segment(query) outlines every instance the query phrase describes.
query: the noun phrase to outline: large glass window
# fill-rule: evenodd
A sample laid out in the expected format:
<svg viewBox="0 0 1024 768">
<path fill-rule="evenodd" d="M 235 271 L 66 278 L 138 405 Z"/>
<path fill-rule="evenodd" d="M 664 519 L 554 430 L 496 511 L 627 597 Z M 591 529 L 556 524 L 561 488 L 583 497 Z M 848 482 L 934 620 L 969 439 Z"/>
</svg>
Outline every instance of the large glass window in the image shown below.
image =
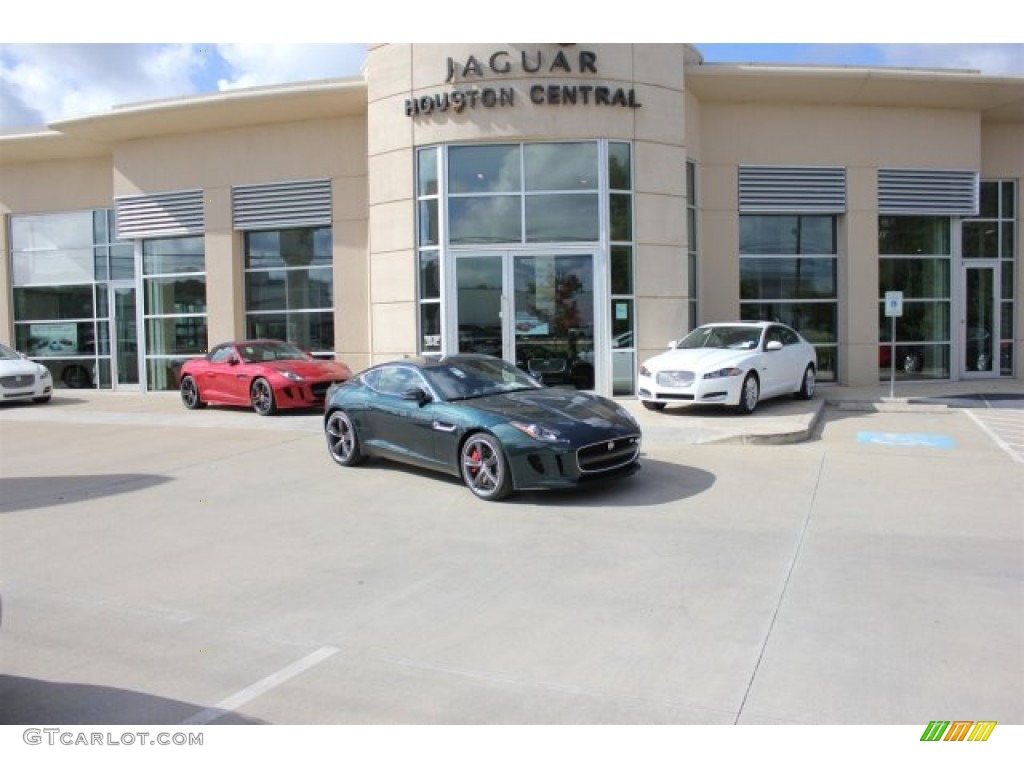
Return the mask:
<svg viewBox="0 0 1024 768">
<path fill-rule="evenodd" d="M 245 237 L 245 285 L 247 337 L 255 339 L 274 339 L 291 342 L 316 354 L 330 355 L 334 352 L 334 316 L 332 233 L 331 227 L 246 232 Z"/>
<path fill-rule="evenodd" d="M 146 347 L 147 387 L 152 390 L 170 390 L 178 388 L 177 372 L 188 357 L 204 353 L 208 347 L 204 237 L 185 237 L 145 240 L 142 249 L 143 311 Z"/>
<path fill-rule="evenodd" d="M 880 216 L 879 221 L 879 380 L 888 380 L 894 369 L 898 378 L 929 379 L 950 378 L 951 350 L 951 240 L 952 220 L 947 217 L 912 216 Z M 888 291 L 903 291 L 903 316 L 895 320 L 895 351 L 892 342 L 892 319 L 884 315 L 884 294 Z"/>
<path fill-rule="evenodd" d="M 980 183 L 979 216 L 962 222 L 962 257 L 966 260 L 985 259 L 998 260 L 998 272 L 1001 285 L 993 287 L 998 293 L 1000 339 L 997 371 L 1003 376 L 1012 376 L 1014 369 L 1013 353 L 1014 347 L 1016 249 L 1018 245 L 1016 211 L 1017 187 L 1015 182 L 1010 180 L 987 180 Z"/>
<path fill-rule="evenodd" d="M 741 318 L 748 320 L 773 320 L 790 325 L 802 334 L 818 351 L 818 381 L 836 381 L 838 377 L 837 363 L 838 333 L 837 222 L 834 216 L 811 215 L 740 215 L 740 280 Z"/>
<path fill-rule="evenodd" d="M 598 143 L 594 142 L 453 146 L 447 151 L 448 239 L 450 244 L 588 242 L 598 241 L 600 234 Z M 618 229 L 615 239 L 630 239 L 631 218 L 620 200 L 613 204 L 612 227 Z M 423 236 L 431 232 L 431 207 L 420 205 L 420 245 L 433 244 Z M 433 176 L 428 174 L 420 183 L 421 195 Z"/>
<path fill-rule="evenodd" d="M 453 284 L 461 297 L 457 348 L 487 349 L 490 354 L 503 355 L 502 323 L 512 321 L 502 316 L 500 278 L 493 301 L 483 299 L 483 286 L 472 277 L 473 266 L 492 263 L 488 246 L 521 246 L 528 260 L 531 253 L 553 254 L 534 246 L 584 244 L 583 253 L 603 251 L 602 266 L 607 271 L 600 284 L 610 286 L 600 300 L 610 314 L 611 348 L 592 351 L 611 360 L 613 394 L 632 394 L 635 368 L 634 221 L 632 146 L 628 142 L 570 141 L 418 148 L 416 155 L 416 208 L 419 353 L 440 355 L 446 333 L 454 340 L 454 333 L 442 327 L 445 316 L 441 285 Z M 451 247 L 457 256 L 469 251 L 473 245 L 473 259 L 460 259 L 456 274 L 446 273 L 456 265 L 445 253 Z M 482 317 L 464 317 L 469 307 Z"/>
<path fill-rule="evenodd" d="M 126 273 L 129 278 L 135 277 L 133 244 L 114 240 L 113 210 L 95 210 L 11 216 L 11 243 L 12 291 L 15 345 L 19 350 L 49 368 L 57 388 L 109 387 L 111 383 L 111 364 L 109 316 L 106 281 Z"/>
<path fill-rule="evenodd" d="M 687 183 L 687 232 L 688 254 L 688 321 L 690 330 L 698 326 L 698 244 L 696 164 L 689 160 L 686 165 Z"/>
</svg>

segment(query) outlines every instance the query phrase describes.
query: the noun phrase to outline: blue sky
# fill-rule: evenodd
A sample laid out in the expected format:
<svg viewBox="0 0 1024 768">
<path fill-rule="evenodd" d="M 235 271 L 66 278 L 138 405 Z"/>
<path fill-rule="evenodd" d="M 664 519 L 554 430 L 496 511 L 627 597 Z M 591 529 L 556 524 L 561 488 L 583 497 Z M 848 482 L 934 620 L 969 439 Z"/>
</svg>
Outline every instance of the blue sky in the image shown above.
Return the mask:
<svg viewBox="0 0 1024 768">
<path fill-rule="evenodd" d="M 115 105 L 254 86 L 359 75 L 366 46 L 346 39 L 442 41 L 494 38 L 535 39 L 540 31 L 557 38 L 646 42 L 711 41 L 696 44 L 708 62 L 743 62 L 974 69 L 990 75 L 1024 76 L 1024 45 L 1020 28 L 1007 19 L 1005 0 L 972 0 L 967 14 L 963 4 L 932 0 L 925 15 L 918 4 L 878 0 L 858 0 L 855 12 L 836 18 L 817 0 L 774 0 L 770 3 L 735 0 L 718 8 L 683 7 L 667 16 L 663 0 L 630 0 L 628 17 L 620 4 L 594 4 L 590 13 L 540 0 L 515 0 L 513 5 L 393 3 L 353 7 L 307 0 L 291 0 L 266 12 L 240 14 L 233 4 L 216 5 L 208 0 L 176 0 L 155 24 L 136 0 L 94 0 L 90 3 L 53 0 L 34 5 L 23 3 L 5 11 L 0 33 L 0 131 L 35 129 L 57 120 L 105 111 Z M 815 45 L 785 42 L 800 38 L 820 40 Z M 195 40 L 224 40 L 232 42 L 206 43 Z"/>
</svg>

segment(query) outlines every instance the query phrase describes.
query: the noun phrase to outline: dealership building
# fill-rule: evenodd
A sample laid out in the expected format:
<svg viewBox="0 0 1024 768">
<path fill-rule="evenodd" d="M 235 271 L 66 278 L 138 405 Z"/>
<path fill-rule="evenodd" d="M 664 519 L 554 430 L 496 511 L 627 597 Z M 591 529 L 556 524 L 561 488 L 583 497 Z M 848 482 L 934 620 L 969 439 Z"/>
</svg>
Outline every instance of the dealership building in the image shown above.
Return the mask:
<svg viewBox="0 0 1024 768">
<path fill-rule="evenodd" d="M 503 357 L 556 383 L 621 397 L 634 394 L 638 364 L 701 322 L 770 318 L 790 324 L 817 347 L 820 382 L 862 387 L 889 379 L 891 365 L 903 380 L 1022 379 L 1024 333 L 1021 227 L 1024 168 L 1024 78 L 981 75 L 975 71 L 704 63 L 697 47 L 681 44 L 459 44 L 371 44 L 362 75 L 125 105 L 0 137 L 0 340 L 51 368 L 57 386 L 150 391 L 176 389 L 180 364 L 224 340 L 282 338 L 358 369 L 395 357 L 475 351 Z"/>
</svg>

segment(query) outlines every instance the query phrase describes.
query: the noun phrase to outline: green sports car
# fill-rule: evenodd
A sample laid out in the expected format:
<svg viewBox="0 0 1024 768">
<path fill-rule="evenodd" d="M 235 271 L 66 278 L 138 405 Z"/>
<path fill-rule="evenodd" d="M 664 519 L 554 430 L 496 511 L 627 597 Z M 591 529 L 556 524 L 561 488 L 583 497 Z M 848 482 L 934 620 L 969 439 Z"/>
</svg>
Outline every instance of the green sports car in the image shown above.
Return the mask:
<svg viewBox="0 0 1024 768">
<path fill-rule="evenodd" d="M 546 388 L 525 372 L 498 358 L 482 355 L 462 355 L 439 358 L 408 358 L 372 367 L 346 382 L 333 385 L 327 393 L 324 423 L 330 457 L 341 466 L 355 466 L 370 456 L 380 456 L 461 477 L 472 492 L 483 500 L 498 500 L 517 490 L 564 488 L 595 479 L 631 474 L 639 468 L 641 429 L 626 409 L 607 398 L 571 389 Z"/>
</svg>

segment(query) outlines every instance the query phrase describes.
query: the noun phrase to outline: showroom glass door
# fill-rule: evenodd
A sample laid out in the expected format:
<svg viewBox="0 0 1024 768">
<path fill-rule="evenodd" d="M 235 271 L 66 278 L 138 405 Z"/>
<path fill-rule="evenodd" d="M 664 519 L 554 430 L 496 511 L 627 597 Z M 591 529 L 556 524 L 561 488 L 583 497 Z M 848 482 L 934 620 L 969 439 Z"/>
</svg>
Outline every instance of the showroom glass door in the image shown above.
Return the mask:
<svg viewBox="0 0 1024 768">
<path fill-rule="evenodd" d="M 972 261 L 964 264 L 964 318 L 961 325 L 963 333 L 961 341 L 961 375 L 966 378 L 999 375 L 998 360 L 996 353 L 1000 335 L 998 306 L 998 264 Z"/>
<path fill-rule="evenodd" d="M 457 258 L 455 274 L 457 306 L 458 351 L 483 353 L 501 357 L 540 378 L 550 386 L 569 386 L 579 389 L 595 389 L 595 310 L 594 259 L 593 253 L 529 254 L 504 252 L 499 254 L 462 255 Z"/>
<path fill-rule="evenodd" d="M 123 282 L 119 281 L 110 283 L 110 294 L 112 345 L 112 364 L 114 371 L 113 381 L 115 389 L 136 389 L 139 384 L 138 328 L 137 313 L 137 291 L 135 282 Z"/>
<path fill-rule="evenodd" d="M 519 367 L 540 378 L 549 386 L 569 386 L 579 389 L 593 389 L 595 385 L 595 350 L 594 281 L 593 258 L 591 254 L 560 254 L 556 255 L 516 255 L 512 257 L 513 299 L 512 337 L 513 347 L 510 358 Z"/>
</svg>

